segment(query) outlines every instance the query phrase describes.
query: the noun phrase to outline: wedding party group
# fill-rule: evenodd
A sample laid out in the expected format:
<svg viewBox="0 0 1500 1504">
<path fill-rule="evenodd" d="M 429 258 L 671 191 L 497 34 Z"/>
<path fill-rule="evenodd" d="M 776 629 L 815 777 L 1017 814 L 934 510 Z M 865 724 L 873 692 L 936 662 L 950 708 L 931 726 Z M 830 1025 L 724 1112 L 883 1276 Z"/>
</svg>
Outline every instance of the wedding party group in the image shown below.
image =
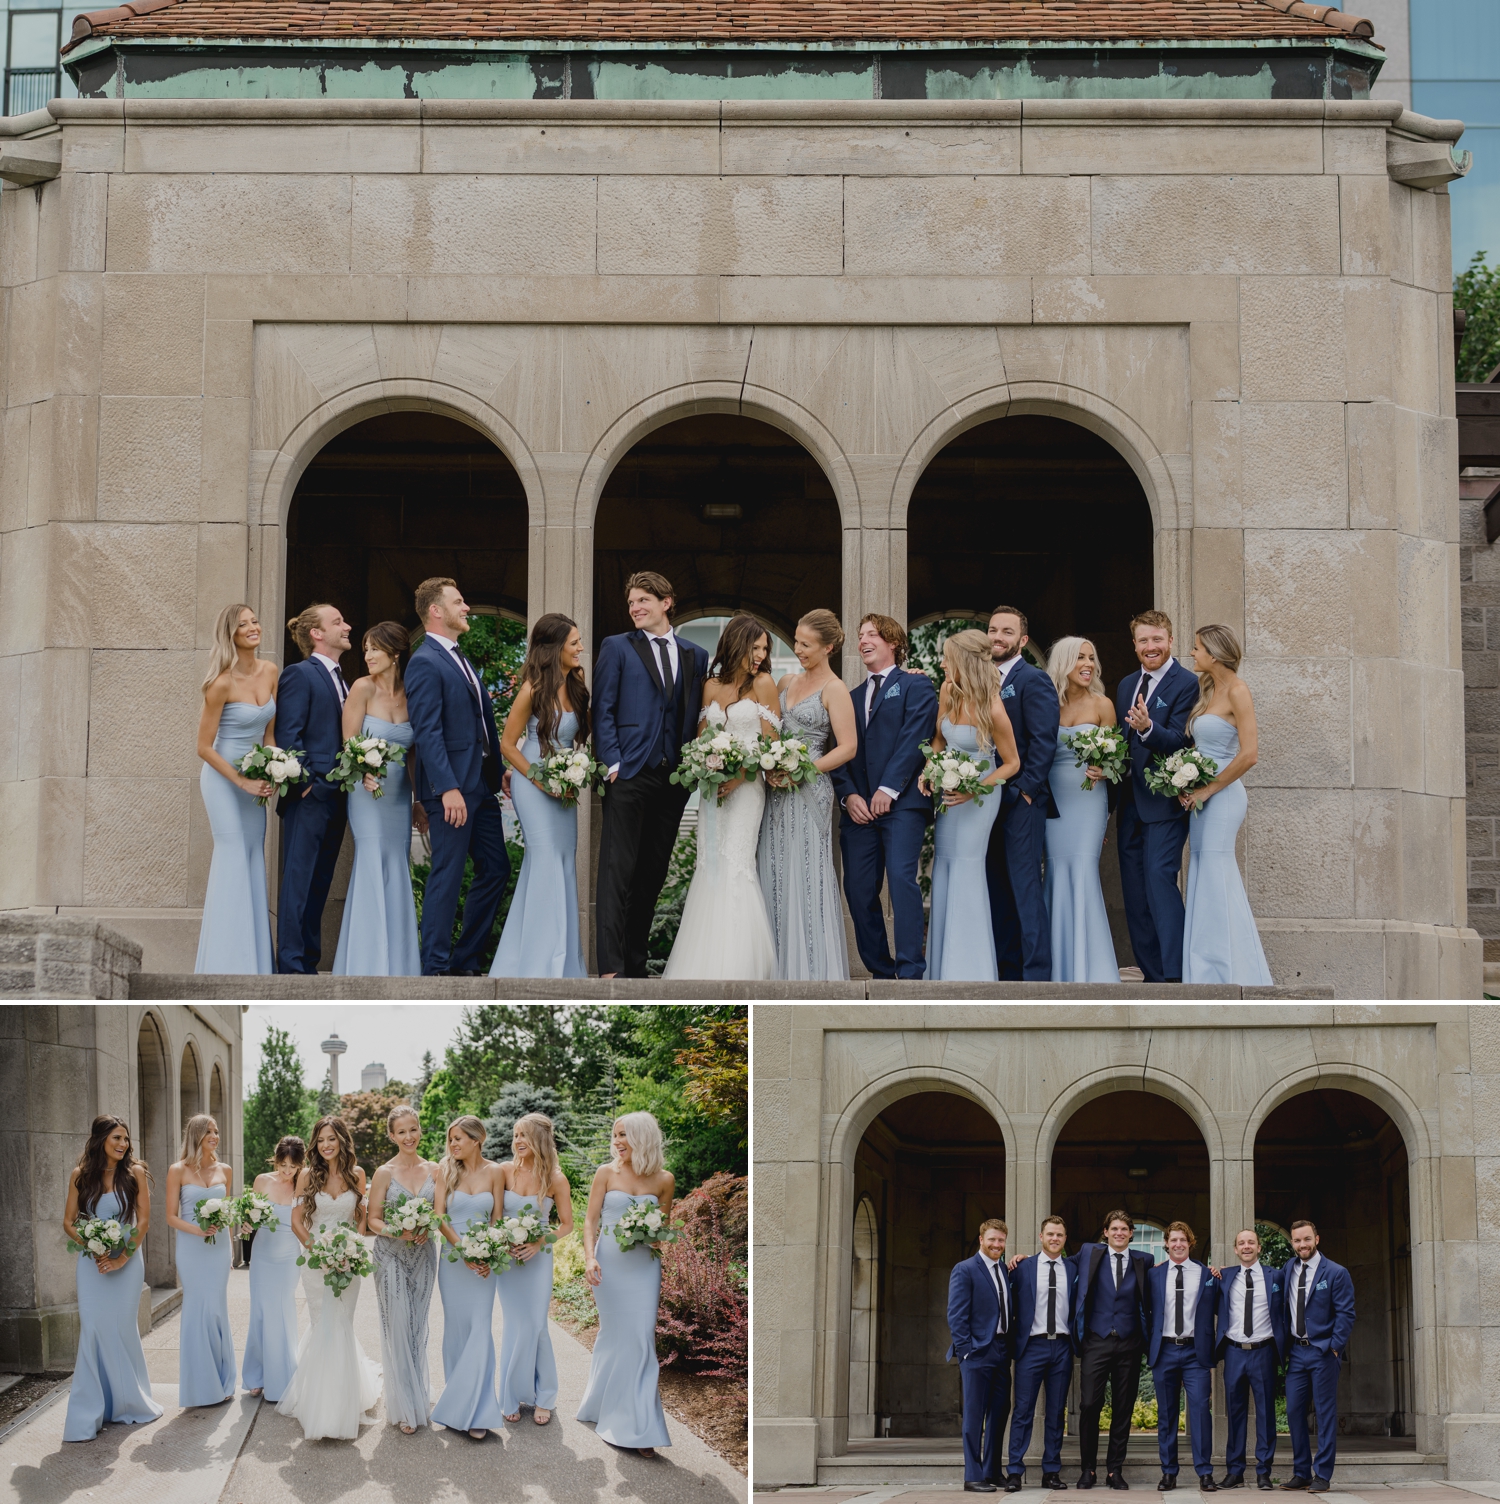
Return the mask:
<svg viewBox="0 0 1500 1504">
<path fill-rule="evenodd" d="M 1027 659 L 1027 616 L 1011 605 L 943 642 L 941 683 L 906 665 L 908 634 L 893 617 L 866 614 L 855 639 L 866 677 L 851 690 L 829 664 L 846 639 L 834 612 L 814 609 L 799 620 L 792 645 L 801 671 L 772 678 L 770 630 L 750 614 L 730 618 L 712 655 L 672 629 L 673 585 L 645 570 L 626 583 L 631 630 L 600 643 L 590 691 L 578 625 L 556 612 L 538 619 L 503 730 L 482 679 L 460 647 L 470 611 L 452 578 L 426 579 L 414 593 L 420 645 L 396 622 L 377 623 L 362 639 L 368 674 L 348 686 L 339 667 L 351 630 L 335 605 L 314 603 L 287 625 L 305 658 L 281 671 L 258 654 L 262 630 L 250 606 L 229 605 L 218 618 L 199 734 L 200 784 L 215 840 L 195 970 L 220 973 L 315 972 L 321 955 L 322 917 L 347 823 L 355 857 L 332 970 L 351 975 L 477 975 L 510 874 L 499 795 L 508 791 L 521 830 L 525 856 L 489 975 L 581 979 L 586 970 L 576 867 L 578 802 L 591 788 L 603 796 L 594 935 L 599 976 L 646 977 L 652 923 L 691 794 L 699 794 L 695 866 L 665 973 L 667 979 L 833 981 L 849 978 L 845 899 L 859 956 L 874 978 L 1119 982 L 1099 866 L 1112 805 L 1131 950 L 1146 981 L 1270 985 L 1271 979 L 1234 853 L 1257 749 L 1253 704 L 1234 631 L 1212 624 L 1195 633 L 1192 673 L 1175 660 L 1170 618 L 1145 610 L 1129 624 L 1137 662 L 1110 702 L 1096 645 L 1075 635 L 1053 643 L 1045 671 Z M 265 805 L 273 798 L 283 822 L 283 864 L 274 955 L 264 860 Z M 412 823 L 432 841 L 419 930 L 409 860 Z M 929 909 L 921 884 L 924 841 L 935 818 Z M 1185 900 L 1177 882 L 1185 844 L 1190 848 Z M 836 806 L 843 892 L 832 846 Z M 473 871 L 454 938 L 466 863 Z"/>
<path fill-rule="evenodd" d="M 322 1116 L 310 1131 L 311 1148 L 295 1134 L 280 1139 L 270 1168 L 236 1197 L 231 1165 L 218 1159 L 219 1126 L 206 1114 L 187 1121 L 181 1157 L 167 1172 L 165 1196 L 182 1296 L 177 1400 L 183 1408 L 219 1405 L 242 1387 L 300 1423 L 305 1439 L 355 1439 L 383 1394 L 384 1420 L 407 1435 L 431 1424 L 480 1440 L 529 1411 L 536 1426 L 551 1423 L 559 1381 L 547 1323 L 553 1284 L 552 1244 L 573 1231 L 570 1185 L 559 1164 L 552 1120 L 537 1112 L 516 1120 L 508 1162 L 484 1158 L 485 1124 L 463 1115 L 448 1127 L 445 1156 L 436 1165 L 420 1157 L 421 1122 L 411 1105 L 399 1105 L 386 1119 L 394 1154 L 367 1181 L 346 1122 Z M 612 1124 L 611 1159 L 595 1173 L 582 1228 L 585 1268 L 600 1323 L 578 1416 L 609 1444 L 648 1456 L 671 1444 L 659 1395 L 655 1337 L 661 1281 L 660 1246 L 670 1239 L 675 1177 L 664 1168 L 662 1131 L 652 1114 L 633 1111 Z M 80 1340 L 63 1433 L 66 1441 L 89 1441 L 108 1423 L 144 1424 L 158 1418 L 136 1320 L 143 1284 L 141 1245 L 151 1229 L 151 1179 L 122 1118 L 100 1116 L 70 1178 L 63 1226 L 77 1261 Z M 234 1237 L 249 1237 L 250 1321 L 238 1372 L 227 1305 Z M 354 1314 L 366 1279 L 374 1282 L 380 1317 L 381 1362 L 372 1362 L 354 1336 Z M 434 1401 L 429 1388 L 428 1327 L 434 1281 L 441 1301 L 443 1389 Z M 309 1324 L 299 1339 L 296 1293 L 300 1276 Z M 497 1299 L 503 1316 L 500 1352 L 494 1351 L 493 1314 Z"/>
</svg>

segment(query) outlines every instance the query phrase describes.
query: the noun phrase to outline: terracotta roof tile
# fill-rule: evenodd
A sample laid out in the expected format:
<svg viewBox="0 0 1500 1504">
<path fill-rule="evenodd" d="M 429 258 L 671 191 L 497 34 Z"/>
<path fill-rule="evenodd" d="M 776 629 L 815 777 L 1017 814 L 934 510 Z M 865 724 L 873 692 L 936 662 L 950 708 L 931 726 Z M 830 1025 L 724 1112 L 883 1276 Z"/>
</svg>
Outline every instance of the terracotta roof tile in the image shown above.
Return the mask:
<svg viewBox="0 0 1500 1504">
<path fill-rule="evenodd" d="M 243 39 L 292 36 L 314 40 L 333 37 L 620 42 L 746 41 L 862 42 L 895 41 L 999 42 L 1045 40 L 1175 40 L 1332 39 L 1340 35 L 1373 36 L 1372 23 L 1328 7 L 1291 0 L 130 0 L 122 6 L 86 14 L 76 20 L 70 45 L 90 35 Z"/>
</svg>

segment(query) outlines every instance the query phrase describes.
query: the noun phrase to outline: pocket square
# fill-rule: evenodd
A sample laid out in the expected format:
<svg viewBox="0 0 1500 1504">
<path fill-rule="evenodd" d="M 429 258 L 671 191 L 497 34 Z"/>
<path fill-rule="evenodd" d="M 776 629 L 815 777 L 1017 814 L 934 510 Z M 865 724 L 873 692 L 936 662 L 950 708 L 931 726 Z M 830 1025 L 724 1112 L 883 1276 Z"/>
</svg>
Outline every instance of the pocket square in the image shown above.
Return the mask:
<svg viewBox="0 0 1500 1504">
<path fill-rule="evenodd" d="M 1002 700 L 1014 698 L 1016 688 L 1012 685 L 1007 685 L 1003 688 L 1001 696 Z"/>
<path fill-rule="evenodd" d="M 1328 1288 L 1328 1282 L 1325 1280 L 1319 1282 L 1315 1287 L 1317 1289 L 1324 1289 Z"/>
<path fill-rule="evenodd" d="M 892 685 L 886 692 L 883 698 L 887 700 L 900 697 L 900 690 L 898 685 Z"/>
<path fill-rule="evenodd" d="M 1166 708 L 1164 700 L 1160 696 L 1155 703 L 1155 708 L 1160 709 L 1164 709 Z"/>
</svg>

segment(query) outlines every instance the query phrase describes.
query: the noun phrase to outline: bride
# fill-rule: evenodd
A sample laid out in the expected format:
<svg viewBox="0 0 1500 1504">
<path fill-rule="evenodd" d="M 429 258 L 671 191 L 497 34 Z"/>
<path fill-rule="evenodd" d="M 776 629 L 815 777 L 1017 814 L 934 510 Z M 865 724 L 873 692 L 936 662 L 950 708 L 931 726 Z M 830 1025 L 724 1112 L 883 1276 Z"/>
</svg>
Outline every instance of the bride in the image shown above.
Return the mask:
<svg viewBox="0 0 1500 1504">
<path fill-rule="evenodd" d="M 325 1286 L 321 1272 L 304 1266 L 302 1278 L 310 1324 L 299 1345 L 295 1372 L 277 1410 L 301 1423 L 305 1438 L 356 1439 L 363 1414 L 373 1408 L 380 1396 L 380 1368 L 364 1355 L 353 1333 L 353 1318 L 363 1280 L 356 1278 L 339 1296 Z M 321 1117 L 312 1130 L 313 1153 L 310 1163 L 298 1173 L 292 1229 L 305 1249 L 318 1229 L 345 1222 L 363 1233 L 365 1221 L 365 1172 L 357 1165 L 351 1133 L 341 1118 Z"/>
<path fill-rule="evenodd" d="M 677 936 L 663 975 L 668 979 L 765 980 L 776 976 L 776 953 L 757 870 L 757 850 L 765 801 L 765 783 L 758 777 L 747 782 L 741 778 L 722 784 L 718 802 L 708 798 L 700 804 L 695 868 Z M 765 628 L 752 616 L 736 615 L 723 629 L 704 689 L 700 723 L 725 728 L 739 741 L 753 745 L 765 726 L 779 729 L 777 692 L 767 667 L 770 639 Z"/>
</svg>

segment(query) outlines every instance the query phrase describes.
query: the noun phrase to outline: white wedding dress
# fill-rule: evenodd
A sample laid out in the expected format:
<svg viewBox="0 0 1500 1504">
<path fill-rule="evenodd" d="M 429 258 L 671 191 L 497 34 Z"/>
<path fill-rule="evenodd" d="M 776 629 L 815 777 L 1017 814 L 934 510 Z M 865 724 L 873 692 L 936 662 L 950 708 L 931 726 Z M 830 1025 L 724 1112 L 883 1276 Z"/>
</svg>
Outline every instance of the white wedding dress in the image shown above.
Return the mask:
<svg viewBox="0 0 1500 1504">
<path fill-rule="evenodd" d="M 322 1272 L 304 1266 L 302 1278 L 310 1324 L 298 1345 L 296 1372 L 277 1407 L 279 1413 L 298 1420 L 307 1438 L 357 1439 L 362 1416 L 376 1405 L 381 1391 L 381 1368 L 365 1356 L 353 1332 L 353 1318 L 364 1279 L 356 1278 L 339 1296 L 324 1285 Z M 314 1229 L 342 1222 L 353 1224 L 357 1201 L 356 1192 L 350 1188 L 336 1198 L 319 1191 L 315 1200 Z"/>
<path fill-rule="evenodd" d="M 757 854 L 766 795 L 764 781 L 760 777 L 735 789 L 721 805 L 711 798 L 700 800 L 696 863 L 679 930 L 664 972 L 665 979 L 765 981 L 776 976 L 776 951 L 758 875 Z M 778 719 L 754 700 L 742 700 L 725 709 L 710 703 L 700 719 L 712 727 L 725 726 L 736 740 L 751 745 L 759 739 L 763 720 L 773 728 L 780 728 Z"/>
</svg>

